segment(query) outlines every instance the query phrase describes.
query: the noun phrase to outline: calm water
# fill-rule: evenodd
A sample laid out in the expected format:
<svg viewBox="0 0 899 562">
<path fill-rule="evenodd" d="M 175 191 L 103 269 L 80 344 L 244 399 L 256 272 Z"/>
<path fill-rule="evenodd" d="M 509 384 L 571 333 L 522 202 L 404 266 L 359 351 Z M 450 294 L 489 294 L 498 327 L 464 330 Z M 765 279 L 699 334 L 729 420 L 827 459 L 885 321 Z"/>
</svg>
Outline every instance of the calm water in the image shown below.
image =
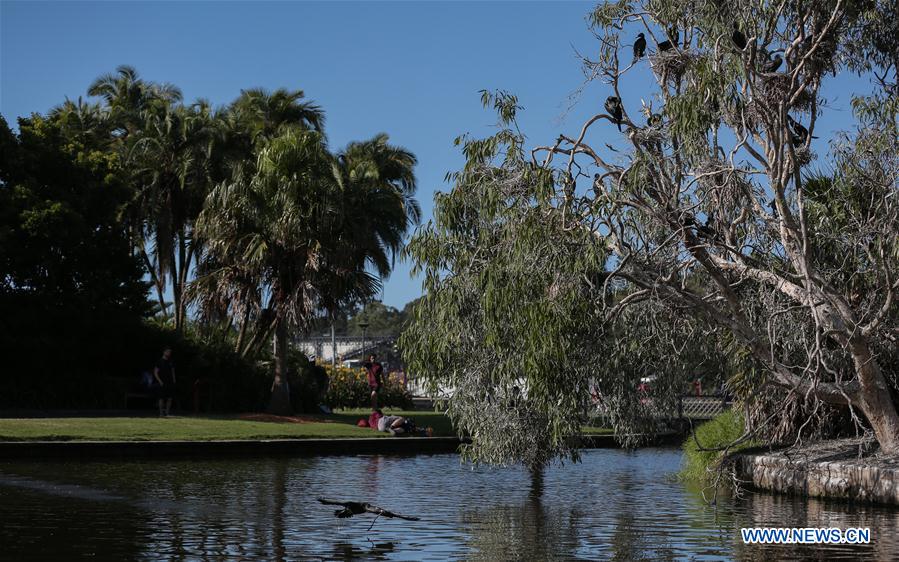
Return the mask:
<svg viewBox="0 0 899 562">
<path fill-rule="evenodd" d="M 549 468 L 541 480 L 534 480 L 526 470 L 474 468 L 462 465 L 456 455 L 330 457 L 281 459 L 184 461 L 0 462 L 0 560 L 40 559 L 197 560 L 207 559 L 326 560 L 372 559 L 399 560 L 473 559 L 478 560 L 694 560 L 899 559 L 899 510 L 809 501 L 757 494 L 741 500 L 720 499 L 716 508 L 704 503 L 699 493 L 669 478 L 679 468 L 680 452 L 672 449 L 644 449 L 637 452 L 598 450 L 586 452 L 582 463 Z M 738 536 L 740 526 L 866 526 L 872 529 L 872 545 L 797 549 L 792 547 L 744 547 Z M 337 521 L 331 508 L 315 503 L 316 496 L 362 500 L 423 518 L 420 522 L 378 519 L 369 532 L 372 515 Z"/>
</svg>

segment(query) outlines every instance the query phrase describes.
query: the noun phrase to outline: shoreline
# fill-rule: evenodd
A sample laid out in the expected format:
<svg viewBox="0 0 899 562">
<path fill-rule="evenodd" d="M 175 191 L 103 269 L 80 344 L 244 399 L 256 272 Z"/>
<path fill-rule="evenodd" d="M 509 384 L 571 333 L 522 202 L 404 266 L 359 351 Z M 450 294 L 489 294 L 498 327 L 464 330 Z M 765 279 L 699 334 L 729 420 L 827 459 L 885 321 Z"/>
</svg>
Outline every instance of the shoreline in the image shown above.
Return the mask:
<svg viewBox="0 0 899 562">
<path fill-rule="evenodd" d="M 899 457 L 876 454 L 876 444 L 872 440 L 854 439 L 840 439 L 777 450 L 746 450 L 736 454 L 731 458 L 738 479 L 750 489 L 779 494 L 899 506 Z"/>
<path fill-rule="evenodd" d="M 0 460 L 23 460 L 57 458 L 65 459 L 124 458 L 181 458 L 255 456 L 295 456 L 381 454 L 426 454 L 457 453 L 460 445 L 471 443 L 470 439 L 461 439 L 457 437 L 372 437 L 359 438 L 323 438 L 216 440 L 156 440 L 134 441 L 66 440 L 48 441 L 34 440 L 0 441 Z M 621 448 L 613 435 L 587 435 L 582 437 L 582 449 L 598 449 Z M 661 446 L 678 444 L 681 439 L 680 434 L 659 434 L 646 446 Z"/>
</svg>

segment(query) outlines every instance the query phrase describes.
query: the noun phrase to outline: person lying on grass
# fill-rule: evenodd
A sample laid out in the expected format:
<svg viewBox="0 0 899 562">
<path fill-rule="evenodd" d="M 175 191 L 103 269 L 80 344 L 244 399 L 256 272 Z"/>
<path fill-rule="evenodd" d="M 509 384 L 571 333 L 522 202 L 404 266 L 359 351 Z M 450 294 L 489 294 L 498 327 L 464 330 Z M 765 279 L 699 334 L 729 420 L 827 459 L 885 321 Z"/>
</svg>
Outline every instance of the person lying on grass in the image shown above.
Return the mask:
<svg viewBox="0 0 899 562">
<path fill-rule="evenodd" d="M 378 419 L 377 426 L 378 431 L 387 432 L 394 436 L 405 433 L 407 429 L 406 427 L 407 421 L 405 417 L 394 415 L 389 415 L 385 416 L 378 410 L 381 415 Z"/>
</svg>

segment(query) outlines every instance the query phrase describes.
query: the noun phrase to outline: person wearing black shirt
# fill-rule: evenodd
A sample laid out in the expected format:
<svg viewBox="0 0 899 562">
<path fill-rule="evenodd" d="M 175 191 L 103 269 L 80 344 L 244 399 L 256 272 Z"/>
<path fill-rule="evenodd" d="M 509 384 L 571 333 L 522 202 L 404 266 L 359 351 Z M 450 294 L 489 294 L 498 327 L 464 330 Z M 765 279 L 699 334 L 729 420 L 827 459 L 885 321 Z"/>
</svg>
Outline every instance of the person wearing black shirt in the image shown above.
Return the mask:
<svg viewBox="0 0 899 562">
<path fill-rule="evenodd" d="M 162 356 L 158 361 L 154 370 L 154 378 L 159 386 L 158 401 L 159 413 L 160 417 L 169 417 L 175 390 L 176 378 L 175 367 L 171 360 L 172 352 L 171 348 L 166 348 L 163 352 Z"/>
</svg>

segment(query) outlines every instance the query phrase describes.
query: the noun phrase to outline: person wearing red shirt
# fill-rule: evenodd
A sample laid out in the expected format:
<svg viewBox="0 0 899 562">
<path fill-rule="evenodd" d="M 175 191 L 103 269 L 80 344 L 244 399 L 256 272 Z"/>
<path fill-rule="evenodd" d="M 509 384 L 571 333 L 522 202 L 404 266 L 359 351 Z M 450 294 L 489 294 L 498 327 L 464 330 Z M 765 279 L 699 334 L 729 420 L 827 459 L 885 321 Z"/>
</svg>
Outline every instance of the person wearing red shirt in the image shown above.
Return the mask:
<svg viewBox="0 0 899 562">
<path fill-rule="evenodd" d="M 376 411 L 378 407 L 378 393 L 383 383 L 382 376 L 383 372 L 383 368 L 382 364 L 376 361 L 376 354 L 370 354 L 368 362 L 364 363 L 364 367 L 368 375 L 368 381 L 371 391 L 371 402 L 372 410 Z"/>
</svg>

